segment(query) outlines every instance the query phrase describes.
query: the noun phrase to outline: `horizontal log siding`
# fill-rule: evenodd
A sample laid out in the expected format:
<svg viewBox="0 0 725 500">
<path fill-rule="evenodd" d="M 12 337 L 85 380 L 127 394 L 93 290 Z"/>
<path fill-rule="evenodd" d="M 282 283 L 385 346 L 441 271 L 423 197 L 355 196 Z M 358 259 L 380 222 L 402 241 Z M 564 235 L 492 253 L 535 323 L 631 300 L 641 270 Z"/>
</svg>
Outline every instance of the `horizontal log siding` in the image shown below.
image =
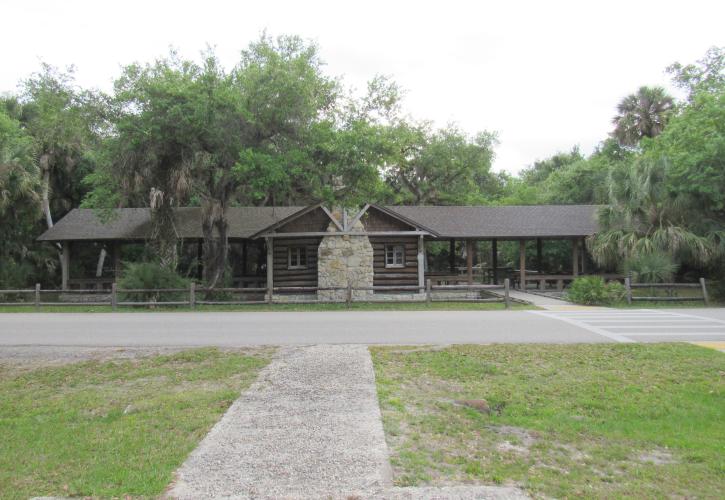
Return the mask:
<svg viewBox="0 0 725 500">
<path fill-rule="evenodd" d="M 321 238 L 297 238 L 293 239 L 276 239 L 274 243 L 274 268 L 273 275 L 274 287 L 316 287 L 318 283 L 317 262 L 317 256 L 318 248 Z M 307 254 L 307 269 L 288 269 L 288 250 L 290 246 L 305 246 Z"/>
<path fill-rule="evenodd" d="M 374 286 L 393 285 L 397 285 L 414 286 L 418 285 L 418 277 L 417 258 L 418 244 L 417 237 L 370 237 L 370 241 L 373 248 L 374 256 Z M 405 245 L 405 267 L 401 268 L 385 268 L 385 245 Z"/>
</svg>

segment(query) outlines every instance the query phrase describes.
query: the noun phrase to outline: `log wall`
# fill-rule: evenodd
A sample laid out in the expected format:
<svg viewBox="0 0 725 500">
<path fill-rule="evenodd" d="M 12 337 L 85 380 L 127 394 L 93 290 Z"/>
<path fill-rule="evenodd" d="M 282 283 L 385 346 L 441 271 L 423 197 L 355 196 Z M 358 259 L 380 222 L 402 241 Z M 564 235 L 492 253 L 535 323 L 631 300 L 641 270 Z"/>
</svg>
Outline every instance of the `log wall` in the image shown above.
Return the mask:
<svg viewBox="0 0 725 500">
<path fill-rule="evenodd" d="M 398 285 L 411 286 L 418 286 L 418 265 L 417 261 L 418 243 L 418 237 L 370 237 L 370 241 L 372 245 L 374 254 L 374 286 Z M 390 245 L 405 245 L 405 267 L 385 268 L 385 244 Z"/>
<path fill-rule="evenodd" d="M 274 287 L 316 287 L 318 283 L 317 252 L 321 238 L 305 238 L 285 239 L 277 238 L 274 242 L 273 260 L 274 264 L 273 275 Z M 290 246 L 305 246 L 307 254 L 307 269 L 288 269 L 288 250 Z"/>
</svg>

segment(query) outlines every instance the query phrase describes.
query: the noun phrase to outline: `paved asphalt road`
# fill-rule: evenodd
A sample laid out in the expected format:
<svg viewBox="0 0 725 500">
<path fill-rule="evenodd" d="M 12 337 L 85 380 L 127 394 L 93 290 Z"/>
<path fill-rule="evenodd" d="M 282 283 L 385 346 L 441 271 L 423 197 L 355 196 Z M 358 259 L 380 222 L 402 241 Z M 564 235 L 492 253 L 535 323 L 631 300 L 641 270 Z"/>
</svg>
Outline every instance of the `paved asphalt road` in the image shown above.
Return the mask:
<svg viewBox="0 0 725 500">
<path fill-rule="evenodd" d="M 508 343 L 557 343 L 700 340 L 725 341 L 725 309 L 679 309 L 650 311 L 636 310 L 559 311 L 433 311 L 387 312 L 350 311 L 338 312 L 235 312 L 129 313 L 100 313 L 96 314 L 50 313 L 31 314 L 19 313 L 0 314 L 0 346 L 41 345 L 54 346 L 187 346 L 210 345 L 223 346 L 336 343 L 391 344 Z"/>
</svg>

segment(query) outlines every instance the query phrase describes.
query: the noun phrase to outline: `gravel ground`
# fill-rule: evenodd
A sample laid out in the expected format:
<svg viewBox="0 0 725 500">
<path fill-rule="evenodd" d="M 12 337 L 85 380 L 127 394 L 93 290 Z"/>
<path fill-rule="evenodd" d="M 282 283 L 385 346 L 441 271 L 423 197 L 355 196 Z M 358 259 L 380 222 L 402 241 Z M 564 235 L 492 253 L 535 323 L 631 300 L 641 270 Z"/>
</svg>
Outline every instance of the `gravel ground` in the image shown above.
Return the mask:
<svg viewBox="0 0 725 500">
<path fill-rule="evenodd" d="M 355 345 L 318 345 L 307 347 L 288 347 L 279 349 L 274 359 L 262 372 L 259 379 L 234 404 L 177 471 L 176 480 L 168 492 L 168 497 L 181 499 L 234 498 L 328 498 L 361 499 L 365 498 L 406 499 L 475 499 L 526 498 L 518 489 L 505 487 L 394 488 L 377 397 L 372 363 L 367 347 Z"/>
</svg>

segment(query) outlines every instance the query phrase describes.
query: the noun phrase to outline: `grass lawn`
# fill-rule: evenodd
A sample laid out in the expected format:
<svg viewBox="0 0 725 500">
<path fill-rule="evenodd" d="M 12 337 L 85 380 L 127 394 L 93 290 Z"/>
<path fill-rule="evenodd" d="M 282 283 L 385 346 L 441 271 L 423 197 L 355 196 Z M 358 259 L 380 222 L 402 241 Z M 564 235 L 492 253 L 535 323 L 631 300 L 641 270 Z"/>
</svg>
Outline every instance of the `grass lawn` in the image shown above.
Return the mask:
<svg viewBox="0 0 725 500">
<path fill-rule="evenodd" d="M 464 482 L 520 485 L 536 497 L 630 497 L 721 498 L 725 487 L 725 353 L 685 344 L 603 344 L 599 345 L 514 345 L 458 346 L 441 349 L 371 348 L 385 430 L 397 485 L 437 485 Z M 466 406 L 463 401 L 485 399 L 491 413 Z"/>
<path fill-rule="evenodd" d="M 214 349 L 196 349 L 169 355 L 101 362 L 91 361 L 29 370 L 0 364 L 0 499 L 23 499 L 33 496 L 149 497 L 159 495 L 171 481 L 173 472 L 230 405 L 253 380 L 270 357 L 270 351 L 221 351 Z"/>
<path fill-rule="evenodd" d="M 284 304 L 235 305 L 198 305 L 194 311 L 221 312 L 260 312 L 285 311 L 289 312 L 342 311 L 348 310 L 359 311 L 400 311 L 443 310 L 506 310 L 503 303 L 442 302 L 428 304 L 423 302 L 398 303 L 394 302 L 382 303 L 368 303 L 361 302 L 351 304 L 350 308 L 343 303 L 297 304 L 292 303 Z M 0 306 L 0 313 L 35 312 L 113 312 L 111 306 L 90 306 L 78 305 L 56 306 L 44 306 L 36 310 L 34 306 Z M 118 308 L 117 312 L 194 312 L 190 308 L 183 306 L 161 306 L 151 309 L 144 307 L 135 307 L 127 306 Z M 539 309 L 534 306 L 515 303 L 511 303 L 511 310 Z"/>
</svg>

